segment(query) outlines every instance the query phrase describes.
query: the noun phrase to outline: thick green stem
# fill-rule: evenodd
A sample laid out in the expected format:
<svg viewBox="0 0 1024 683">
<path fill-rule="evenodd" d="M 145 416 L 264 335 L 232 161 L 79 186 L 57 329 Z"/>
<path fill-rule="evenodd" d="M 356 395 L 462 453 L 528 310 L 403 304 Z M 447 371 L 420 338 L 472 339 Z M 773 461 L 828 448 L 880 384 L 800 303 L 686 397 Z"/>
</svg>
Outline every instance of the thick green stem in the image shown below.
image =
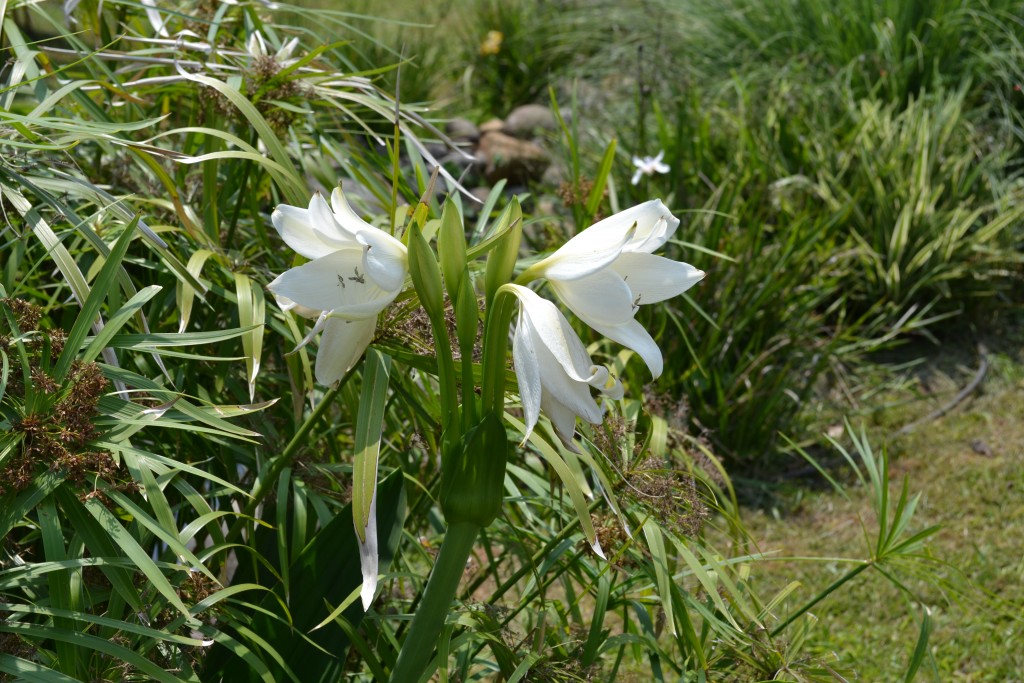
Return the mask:
<svg viewBox="0 0 1024 683">
<path fill-rule="evenodd" d="M 461 579 L 464 573 L 467 561 L 480 529 L 478 525 L 467 522 L 459 522 L 449 526 L 439 554 L 423 593 L 410 630 L 402 646 L 397 662 L 389 680 L 393 683 L 414 683 L 420 679 L 431 657 L 443 629 Z"/>
</svg>

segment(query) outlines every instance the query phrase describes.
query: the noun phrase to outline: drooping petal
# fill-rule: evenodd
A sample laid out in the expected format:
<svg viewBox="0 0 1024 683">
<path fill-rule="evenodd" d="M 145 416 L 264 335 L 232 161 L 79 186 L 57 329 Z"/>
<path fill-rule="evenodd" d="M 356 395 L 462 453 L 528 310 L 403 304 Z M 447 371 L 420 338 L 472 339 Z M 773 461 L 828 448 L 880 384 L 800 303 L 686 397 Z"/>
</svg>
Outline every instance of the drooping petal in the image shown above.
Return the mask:
<svg viewBox="0 0 1024 683">
<path fill-rule="evenodd" d="M 634 299 L 629 286 L 619 274 L 609 268 L 581 279 L 567 282 L 551 280 L 550 285 L 560 299 L 581 319 L 595 329 L 597 325 L 617 325 L 633 319 L 635 310 Z"/>
<path fill-rule="evenodd" d="M 269 290 L 294 302 L 311 309 L 332 311 L 337 315 L 350 318 L 368 316 L 376 313 L 393 300 L 398 292 L 386 292 L 357 271 L 362 265 L 362 247 L 350 247 L 335 251 L 327 255 L 291 269 L 283 273 L 268 285 Z"/>
<path fill-rule="evenodd" d="M 325 242 L 313 231 L 308 210 L 301 208 L 282 204 L 277 207 L 271 215 L 271 219 L 274 226 L 289 247 L 304 257 L 310 259 L 315 259 L 328 254 L 337 248 Z"/>
<path fill-rule="evenodd" d="M 521 308 L 513 339 L 513 366 L 516 374 L 520 398 L 523 407 L 526 430 L 524 441 L 528 439 L 539 419 L 541 404 L 542 390 L 540 369 L 531 335 L 525 320 L 526 314 Z"/>
<path fill-rule="evenodd" d="M 359 320 L 344 320 L 336 318 L 329 318 L 325 325 L 315 363 L 315 374 L 317 382 L 326 386 L 334 385 L 357 363 L 372 340 L 374 335 L 376 324 L 376 316 Z"/>
<path fill-rule="evenodd" d="M 602 411 L 593 398 L 587 381 L 590 377 L 585 377 L 583 381 L 578 380 L 565 373 L 562 365 L 549 348 L 542 343 L 535 331 L 531 329 L 533 333 L 536 356 L 543 387 L 542 407 L 546 400 L 553 400 L 571 412 L 592 423 L 600 422 Z"/>
<path fill-rule="evenodd" d="M 550 395 L 546 394 L 542 403 L 543 412 L 549 419 L 557 435 L 566 447 L 575 452 L 579 452 L 573 441 L 575 433 L 576 415 L 571 409 L 560 403 Z"/>
<path fill-rule="evenodd" d="M 575 380 L 581 382 L 587 381 L 590 373 L 591 360 L 581 341 L 566 319 L 553 303 L 541 297 L 528 288 L 517 285 L 509 285 L 520 300 L 521 311 L 519 328 L 529 331 L 530 343 L 537 343 L 546 348 L 560 366 L 563 372 Z"/>
<path fill-rule="evenodd" d="M 656 380 L 663 371 L 663 359 L 660 349 L 655 341 L 639 322 L 631 320 L 627 323 L 615 326 L 592 325 L 593 329 L 604 336 L 634 351 L 644 360 Z"/>
<path fill-rule="evenodd" d="M 704 277 L 705 273 L 688 264 L 647 253 L 624 252 L 612 265 L 611 269 L 620 275 L 631 291 L 633 304 L 637 306 L 662 301 L 677 296 L 692 287 Z"/>
<path fill-rule="evenodd" d="M 637 185 L 640 181 L 643 174 L 643 170 L 638 168 L 634 173 L 631 180 L 631 185 Z"/>
<path fill-rule="evenodd" d="M 289 355 L 296 352 L 309 344 L 316 335 L 323 331 L 329 318 L 329 311 L 325 311 L 320 313 L 314 325 L 294 349 L 285 355 Z"/>
<path fill-rule="evenodd" d="M 619 380 L 611 375 L 607 368 L 603 366 L 591 366 L 592 375 L 588 381 L 589 385 L 599 390 L 608 397 L 614 400 L 620 400 L 624 395 L 624 388 Z"/>
</svg>

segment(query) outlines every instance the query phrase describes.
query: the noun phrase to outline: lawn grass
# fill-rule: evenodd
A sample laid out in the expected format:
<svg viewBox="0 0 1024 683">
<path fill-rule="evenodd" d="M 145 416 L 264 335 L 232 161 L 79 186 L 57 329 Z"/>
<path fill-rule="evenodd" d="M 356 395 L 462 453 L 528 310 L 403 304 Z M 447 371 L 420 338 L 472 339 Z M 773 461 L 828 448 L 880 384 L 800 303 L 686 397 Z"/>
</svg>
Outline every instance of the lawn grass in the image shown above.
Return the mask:
<svg viewBox="0 0 1024 683">
<path fill-rule="evenodd" d="M 971 342 L 934 347 L 910 384 L 886 397 L 891 407 L 877 410 L 867 419 L 875 443 L 890 442 L 894 491 L 905 474 L 915 490 L 924 492 L 915 517 L 917 527 L 941 525 L 941 531 L 930 540 L 929 552 L 949 564 L 936 570 L 947 591 L 939 591 L 932 581 L 910 579 L 905 585 L 930 609 L 934 625 L 929 648 L 932 659 L 921 669 L 921 681 L 1019 681 L 1024 670 L 1024 622 L 1020 617 L 1024 601 L 1021 549 L 1024 545 L 1024 468 L 1024 362 L 1020 354 L 1024 335 L 1012 327 L 1002 335 L 989 332 L 989 369 L 979 389 L 944 417 L 923 424 L 907 435 L 888 439 L 899 427 L 948 402 L 973 376 L 978 365 Z M 820 603 L 813 612 L 820 620 L 814 649 L 820 654 L 834 652 L 866 681 L 888 681 L 904 671 L 919 631 L 916 601 L 877 575 L 868 573 Z M 789 557 L 804 556 L 836 557 L 859 556 L 866 553 L 858 519 L 870 519 L 870 505 L 855 487 L 849 500 L 833 492 L 801 484 L 777 499 L 774 506 L 752 511 L 746 518 L 748 529 L 762 551 Z M 780 585 L 797 579 L 811 586 L 824 586 L 839 576 L 840 568 L 831 562 L 784 562 L 769 564 L 765 578 Z"/>
</svg>

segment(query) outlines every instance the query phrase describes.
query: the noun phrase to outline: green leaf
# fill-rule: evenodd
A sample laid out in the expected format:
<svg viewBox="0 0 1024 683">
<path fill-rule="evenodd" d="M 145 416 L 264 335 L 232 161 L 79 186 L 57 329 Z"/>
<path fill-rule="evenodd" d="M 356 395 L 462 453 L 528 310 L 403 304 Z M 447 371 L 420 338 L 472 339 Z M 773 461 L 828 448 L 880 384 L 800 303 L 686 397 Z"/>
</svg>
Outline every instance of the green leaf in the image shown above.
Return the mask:
<svg viewBox="0 0 1024 683">
<path fill-rule="evenodd" d="M 111 250 L 97 276 L 67 339 L 64 349 L 59 357 L 53 373 L 54 379 L 59 382 L 63 381 L 84 340 L 99 317 L 101 307 L 115 281 L 121 262 L 134 235 L 138 216 L 127 225 Z"/>
<path fill-rule="evenodd" d="M 256 378 L 259 373 L 263 339 L 263 327 L 265 320 L 265 302 L 262 289 L 252 281 L 247 275 L 240 273 L 235 273 L 236 292 L 240 327 L 249 329 L 242 338 L 244 352 L 246 361 L 250 402 L 254 400 Z"/>
<path fill-rule="evenodd" d="M 377 484 L 378 462 L 383 426 L 391 358 L 374 349 L 368 349 L 363 371 L 363 382 L 355 431 L 355 452 L 353 464 L 353 488 L 352 501 L 355 530 L 361 544 L 367 544 L 367 530 L 374 524 L 373 511 Z"/>
<path fill-rule="evenodd" d="M 362 579 L 357 538 L 352 522 L 351 504 L 338 513 L 313 539 L 294 560 L 289 569 L 291 586 L 301 586 L 303 590 L 293 592 L 287 615 L 282 608 L 283 584 L 276 580 L 273 587 L 276 597 L 266 596 L 260 604 L 261 611 L 253 610 L 249 631 L 258 635 L 278 652 L 301 683 L 337 680 L 341 673 L 350 640 L 336 621 L 314 631 L 332 611 L 332 606 L 341 604 L 361 587 Z M 391 563 L 397 551 L 406 512 L 404 478 L 401 471 L 395 471 L 379 483 L 377 491 L 377 524 L 380 535 L 380 567 L 385 570 Z M 203 680 L 236 680 L 242 663 L 224 647 L 215 647 L 209 654 L 204 665 Z M 356 627 L 365 615 L 360 605 L 351 603 L 340 618 Z M 225 630 L 233 629 L 233 624 L 224 624 Z M 244 635 L 231 636 L 244 641 Z"/>
</svg>

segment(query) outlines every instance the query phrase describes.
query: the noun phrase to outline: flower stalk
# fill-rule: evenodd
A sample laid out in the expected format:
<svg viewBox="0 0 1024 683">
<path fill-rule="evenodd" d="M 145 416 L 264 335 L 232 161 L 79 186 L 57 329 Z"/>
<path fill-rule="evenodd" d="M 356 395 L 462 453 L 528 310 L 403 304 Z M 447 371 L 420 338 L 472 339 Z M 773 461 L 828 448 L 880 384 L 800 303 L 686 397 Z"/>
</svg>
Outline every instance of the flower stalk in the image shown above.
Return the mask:
<svg viewBox="0 0 1024 683">
<path fill-rule="evenodd" d="M 423 593 L 422 598 L 389 680 L 393 683 L 405 683 L 418 681 L 429 663 L 448 614 L 481 526 L 470 522 L 450 522 L 440 551 Z"/>
</svg>

